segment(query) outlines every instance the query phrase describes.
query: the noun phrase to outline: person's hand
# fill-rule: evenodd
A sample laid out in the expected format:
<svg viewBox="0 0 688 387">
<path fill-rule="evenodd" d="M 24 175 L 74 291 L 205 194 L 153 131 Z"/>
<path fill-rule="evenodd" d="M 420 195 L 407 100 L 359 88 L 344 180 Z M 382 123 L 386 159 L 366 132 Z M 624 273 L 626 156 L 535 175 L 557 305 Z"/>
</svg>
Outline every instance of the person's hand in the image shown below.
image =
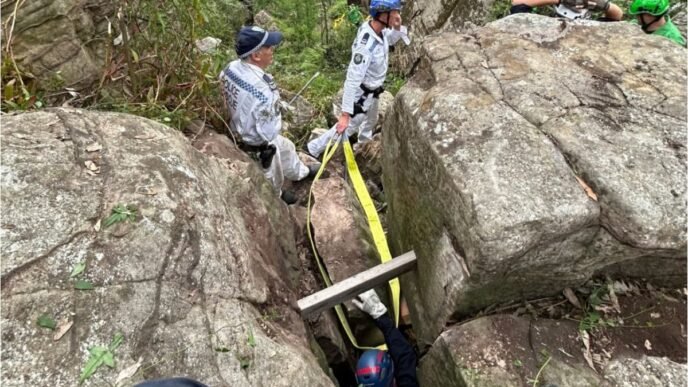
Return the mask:
<svg viewBox="0 0 688 387">
<path fill-rule="evenodd" d="M 402 21 L 401 14 L 397 11 L 395 12 L 391 12 L 389 16 L 389 24 L 388 22 L 389 27 L 396 30 L 400 30 L 401 24 L 402 26 Z"/>
<path fill-rule="evenodd" d="M 350 115 L 347 113 L 343 112 L 340 116 L 340 117 L 336 126 L 336 129 L 337 133 L 342 134 L 346 129 L 349 125 L 350 119 Z"/>
<path fill-rule="evenodd" d="M 587 0 L 560 0 L 560 4 L 561 4 L 571 9 L 577 9 L 579 10 L 585 8 Z"/>
<path fill-rule="evenodd" d="M 382 316 L 387 313 L 387 309 L 383 303 L 380 300 L 377 294 L 373 288 L 359 295 L 351 301 L 355 304 L 354 305 L 369 315 L 374 319 L 376 319 Z"/>
<path fill-rule="evenodd" d="M 586 8 L 587 8 L 594 11 L 606 11 L 609 9 L 610 5 L 610 0 L 585 0 L 586 2 Z"/>
</svg>

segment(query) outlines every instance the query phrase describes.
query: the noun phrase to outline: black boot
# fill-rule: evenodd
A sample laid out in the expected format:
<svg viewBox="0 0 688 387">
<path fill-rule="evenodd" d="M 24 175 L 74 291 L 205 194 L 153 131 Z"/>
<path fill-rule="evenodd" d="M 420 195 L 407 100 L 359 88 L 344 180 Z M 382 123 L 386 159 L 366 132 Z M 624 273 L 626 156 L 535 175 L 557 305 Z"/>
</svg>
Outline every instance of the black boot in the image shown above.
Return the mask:
<svg viewBox="0 0 688 387">
<path fill-rule="evenodd" d="M 319 164 L 314 164 L 308 165 L 309 172 L 308 175 L 302 180 L 314 179 L 318 172 L 321 166 L 320 162 Z M 323 172 L 320 177 L 321 178 L 326 178 L 330 176 L 329 171 L 325 170 L 323 170 Z"/>
<path fill-rule="evenodd" d="M 281 195 L 281 199 L 288 205 L 290 205 L 296 203 L 298 199 L 293 191 L 284 190 Z"/>
</svg>

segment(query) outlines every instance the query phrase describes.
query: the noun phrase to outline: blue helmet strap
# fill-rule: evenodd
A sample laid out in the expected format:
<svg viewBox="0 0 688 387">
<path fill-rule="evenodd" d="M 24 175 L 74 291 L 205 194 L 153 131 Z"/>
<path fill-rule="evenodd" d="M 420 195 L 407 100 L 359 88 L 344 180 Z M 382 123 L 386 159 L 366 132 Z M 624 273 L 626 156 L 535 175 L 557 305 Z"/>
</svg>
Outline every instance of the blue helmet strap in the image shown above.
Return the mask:
<svg viewBox="0 0 688 387">
<path fill-rule="evenodd" d="M 379 13 L 375 16 L 374 20 L 375 20 L 383 24 L 385 28 L 390 28 L 388 22 L 389 22 L 389 18 L 390 12 L 388 11 L 380 13 Z M 384 13 L 388 14 L 387 21 L 382 21 L 380 18 L 381 14 L 385 14 Z"/>
</svg>

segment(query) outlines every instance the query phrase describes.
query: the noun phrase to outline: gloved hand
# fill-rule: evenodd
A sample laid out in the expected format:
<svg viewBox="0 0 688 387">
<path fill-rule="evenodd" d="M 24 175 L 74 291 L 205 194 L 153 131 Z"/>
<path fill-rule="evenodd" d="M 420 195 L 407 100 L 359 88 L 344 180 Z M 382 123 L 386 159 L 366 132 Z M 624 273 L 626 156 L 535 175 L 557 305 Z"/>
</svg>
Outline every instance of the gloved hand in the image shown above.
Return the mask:
<svg viewBox="0 0 688 387">
<path fill-rule="evenodd" d="M 609 9 L 610 5 L 610 0 L 586 0 L 586 7 L 591 10 L 598 11 L 606 11 Z"/>
<path fill-rule="evenodd" d="M 385 306 L 380 300 L 374 289 L 371 289 L 361 294 L 356 298 L 352 300 L 355 306 L 371 316 L 373 319 L 377 319 L 387 313 L 387 309 Z"/>
<path fill-rule="evenodd" d="M 610 0 L 561 0 L 560 3 L 569 8 L 581 10 L 582 9 L 587 9 L 595 11 L 607 11 L 611 5 Z"/>
<path fill-rule="evenodd" d="M 341 113 L 340 117 L 336 126 L 336 129 L 337 133 L 342 134 L 346 129 L 349 125 L 350 119 L 350 115 L 347 113 Z"/>
<path fill-rule="evenodd" d="M 560 4 L 561 4 L 571 9 L 577 9 L 579 10 L 587 7 L 587 0 L 560 0 Z"/>
</svg>

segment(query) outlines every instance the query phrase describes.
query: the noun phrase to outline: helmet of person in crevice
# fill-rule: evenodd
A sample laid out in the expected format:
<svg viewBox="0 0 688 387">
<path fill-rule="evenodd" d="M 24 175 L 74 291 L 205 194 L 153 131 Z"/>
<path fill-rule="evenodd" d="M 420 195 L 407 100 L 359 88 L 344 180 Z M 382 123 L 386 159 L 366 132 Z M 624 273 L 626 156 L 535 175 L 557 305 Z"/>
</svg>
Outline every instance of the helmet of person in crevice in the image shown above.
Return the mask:
<svg viewBox="0 0 688 387">
<path fill-rule="evenodd" d="M 392 387 L 394 376 L 394 367 L 393 362 L 390 356 L 386 351 L 376 350 L 367 350 L 362 355 L 357 363 L 356 378 L 359 387 Z"/>
<path fill-rule="evenodd" d="M 669 0 L 634 0 L 630 6 L 629 12 L 631 15 L 648 14 L 655 16 L 660 16 L 665 14 L 669 9 Z"/>
<path fill-rule="evenodd" d="M 401 11 L 402 5 L 402 1 L 398 0 L 372 0 L 370 4 L 370 10 L 369 14 L 374 20 L 379 14 L 394 11 L 392 10 Z"/>
</svg>

